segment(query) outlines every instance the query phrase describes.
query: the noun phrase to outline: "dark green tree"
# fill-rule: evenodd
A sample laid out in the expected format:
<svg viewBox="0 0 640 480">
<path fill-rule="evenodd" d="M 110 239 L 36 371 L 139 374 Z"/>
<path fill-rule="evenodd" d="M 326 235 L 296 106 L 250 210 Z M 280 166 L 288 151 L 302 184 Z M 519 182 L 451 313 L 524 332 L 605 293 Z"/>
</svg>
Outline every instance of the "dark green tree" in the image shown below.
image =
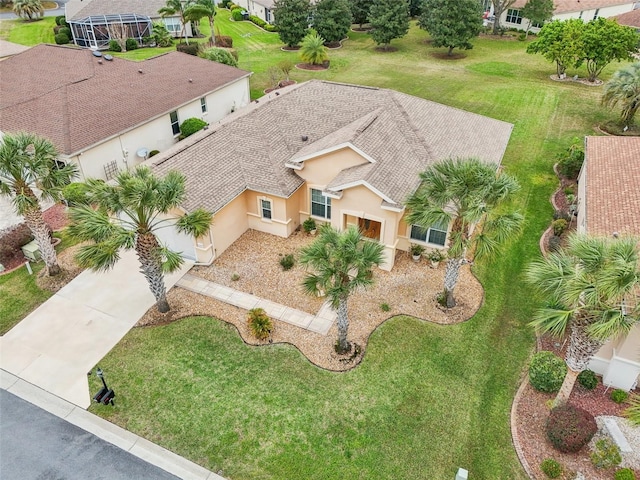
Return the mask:
<svg viewBox="0 0 640 480">
<path fill-rule="evenodd" d="M 409 31 L 409 8 L 406 0 L 374 0 L 369 16 L 369 22 L 372 27 L 371 35 L 376 44 L 381 45 L 387 49 L 390 43 L 394 39 L 403 37 Z"/>
<path fill-rule="evenodd" d="M 534 24 L 542 26 L 545 22 L 549 21 L 553 17 L 554 5 L 553 0 L 529 0 L 521 10 L 521 16 L 529 20 L 526 31 L 527 36 L 532 25 Z"/>
<path fill-rule="evenodd" d="M 581 19 L 572 19 L 563 21 L 553 21 L 543 26 L 536 40 L 529 44 L 526 51 L 532 54 L 540 53 L 545 59 L 555 62 L 557 67 L 557 74 L 559 77 L 563 75 L 568 67 L 574 68 L 578 66 L 582 63 L 584 57 L 583 32 L 585 25 Z"/>
<path fill-rule="evenodd" d="M 632 60 L 632 54 L 636 52 L 640 38 L 633 28 L 620 25 L 614 20 L 602 18 L 598 18 L 587 23 L 583 31 L 583 43 L 584 59 L 587 68 L 589 81 L 594 82 L 605 67 L 613 61 Z"/>
<path fill-rule="evenodd" d="M 278 28 L 278 33 L 281 40 L 284 44 L 290 47 L 294 47 L 298 45 L 306 35 L 308 28 L 309 17 L 311 10 L 310 0 L 276 0 L 274 4 L 274 23 Z"/>
<path fill-rule="evenodd" d="M 419 26 L 428 31 L 432 38 L 434 47 L 447 47 L 450 56 L 455 48 L 466 49 L 471 49 L 474 45 L 469 41 L 478 35 L 482 29 L 482 6 L 477 0 L 425 0 L 422 13 L 419 20 Z"/>
<path fill-rule="evenodd" d="M 373 0 L 351 0 L 351 7 L 352 19 L 353 23 L 358 24 L 362 29 L 362 25 L 368 22 L 368 18 L 371 7 L 373 3 Z"/>
<path fill-rule="evenodd" d="M 313 26 L 319 35 L 324 38 L 327 43 L 333 43 L 338 42 L 345 38 L 351 26 L 352 20 L 351 8 L 347 0 L 319 0 L 315 5 L 313 12 Z"/>
<path fill-rule="evenodd" d="M 492 0 L 493 8 L 493 13 L 495 17 L 493 28 L 493 34 L 496 35 L 500 33 L 501 27 L 500 23 L 500 19 L 503 13 L 508 10 L 509 7 L 515 3 L 515 0 Z"/>
<path fill-rule="evenodd" d="M 423 4 L 423 0 L 408 0 L 409 9 L 409 13 L 410 17 L 418 17 L 422 12 Z"/>
</svg>

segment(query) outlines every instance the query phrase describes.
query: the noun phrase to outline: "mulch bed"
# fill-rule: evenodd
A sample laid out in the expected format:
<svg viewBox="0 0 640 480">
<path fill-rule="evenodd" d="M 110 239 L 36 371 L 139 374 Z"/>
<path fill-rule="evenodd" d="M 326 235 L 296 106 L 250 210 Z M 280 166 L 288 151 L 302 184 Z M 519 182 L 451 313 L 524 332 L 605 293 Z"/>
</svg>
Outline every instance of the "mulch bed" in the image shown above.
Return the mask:
<svg viewBox="0 0 640 480">
<path fill-rule="evenodd" d="M 318 71 L 326 70 L 330 67 L 327 65 L 315 65 L 304 63 L 295 64 L 296 68 L 303 70 L 316 71 Z"/>
<path fill-rule="evenodd" d="M 603 81 L 598 79 L 592 82 L 585 78 L 580 78 L 574 79 L 574 76 L 566 76 L 565 78 L 561 78 L 556 74 L 550 76 L 551 80 L 558 82 L 574 82 L 583 84 L 583 85 L 595 87 L 603 85 Z"/>
<path fill-rule="evenodd" d="M 398 49 L 395 47 L 388 45 L 386 46 L 379 46 L 375 47 L 375 51 L 377 52 L 384 53 L 389 53 L 396 52 Z"/>
<path fill-rule="evenodd" d="M 443 60 L 458 60 L 466 58 L 466 55 L 462 53 L 458 52 L 459 53 L 453 53 L 452 55 L 448 55 L 446 51 L 441 52 L 440 51 L 436 52 L 432 52 L 431 55 L 435 58 Z"/>
<path fill-rule="evenodd" d="M 294 46 L 292 47 L 288 46 L 284 46 L 280 48 L 282 49 L 280 50 L 287 51 L 296 51 L 300 50 L 301 47 L 299 46 Z"/>
</svg>

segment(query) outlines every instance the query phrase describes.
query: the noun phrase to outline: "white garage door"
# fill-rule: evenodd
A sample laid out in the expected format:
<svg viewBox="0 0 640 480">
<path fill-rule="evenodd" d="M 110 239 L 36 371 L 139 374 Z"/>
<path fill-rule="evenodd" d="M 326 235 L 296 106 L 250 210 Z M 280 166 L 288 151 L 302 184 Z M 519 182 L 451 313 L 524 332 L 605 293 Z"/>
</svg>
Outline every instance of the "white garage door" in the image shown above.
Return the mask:
<svg viewBox="0 0 640 480">
<path fill-rule="evenodd" d="M 164 228 L 156 229 L 156 234 L 162 244 L 167 246 L 172 250 L 181 253 L 184 258 L 196 261 L 195 246 L 194 238 L 184 233 L 179 232 L 176 227 L 165 224 Z"/>
</svg>

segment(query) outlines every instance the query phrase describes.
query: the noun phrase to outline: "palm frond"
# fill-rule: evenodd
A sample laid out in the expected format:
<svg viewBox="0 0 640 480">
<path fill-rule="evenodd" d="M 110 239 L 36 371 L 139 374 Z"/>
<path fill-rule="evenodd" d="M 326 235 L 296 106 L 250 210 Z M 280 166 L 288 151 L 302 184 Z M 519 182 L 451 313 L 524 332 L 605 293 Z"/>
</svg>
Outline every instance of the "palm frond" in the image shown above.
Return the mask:
<svg viewBox="0 0 640 480">
<path fill-rule="evenodd" d="M 190 213 L 179 218 L 176 224 L 179 231 L 187 233 L 197 238 L 207 233 L 213 221 L 213 215 L 209 212 L 203 209 L 197 209 Z"/>
<path fill-rule="evenodd" d="M 160 249 L 160 253 L 163 259 L 162 264 L 162 268 L 164 273 L 170 273 L 175 271 L 180 268 L 180 267 L 184 261 L 183 257 L 179 253 L 175 252 L 168 248 L 163 245 Z"/>
<path fill-rule="evenodd" d="M 534 319 L 528 324 L 531 326 L 538 332 L 545 332 L 557 337 L 562 337 L 574 316 L 575 312 L 569 309 L 564 309 L 559 306 L 550 306 L 539 309 L 535 314 Z"/>
<path fill-rule="evenodd" d="M 76 255 L 76 260 L 81 267 L 91 269 L 97 271 L 105 271 L 111 269 L 120 258 L 119 255 L 119 246 L 111 242 L 100 242 L 102 243 L 89 244 L 81 247 Z"/>
</svg>

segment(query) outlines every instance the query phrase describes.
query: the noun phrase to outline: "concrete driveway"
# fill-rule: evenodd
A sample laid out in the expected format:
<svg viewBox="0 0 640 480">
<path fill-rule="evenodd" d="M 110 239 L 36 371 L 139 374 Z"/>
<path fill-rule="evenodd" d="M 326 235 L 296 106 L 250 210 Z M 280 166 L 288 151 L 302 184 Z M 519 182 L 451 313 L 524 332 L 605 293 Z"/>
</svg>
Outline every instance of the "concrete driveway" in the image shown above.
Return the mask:
<svg viewBox="0 0 640 480">
<path fill-rule="evenodd" d="M 134 251 L 123 253 L 121 259 L 111 271 L 105 273 L 83 272 L 23 320 L 0 339 L 0 367 L 17 376 L 82 408 L 87 408 L 91 402 L 87 374 L 120 340 L 155 302 L 146 280 L 139 270 L 139 263 Z M 192 267 L 193 262 L 186 262 L 179 271 L 165 276 L 167 291 Z"/>
</svg>

